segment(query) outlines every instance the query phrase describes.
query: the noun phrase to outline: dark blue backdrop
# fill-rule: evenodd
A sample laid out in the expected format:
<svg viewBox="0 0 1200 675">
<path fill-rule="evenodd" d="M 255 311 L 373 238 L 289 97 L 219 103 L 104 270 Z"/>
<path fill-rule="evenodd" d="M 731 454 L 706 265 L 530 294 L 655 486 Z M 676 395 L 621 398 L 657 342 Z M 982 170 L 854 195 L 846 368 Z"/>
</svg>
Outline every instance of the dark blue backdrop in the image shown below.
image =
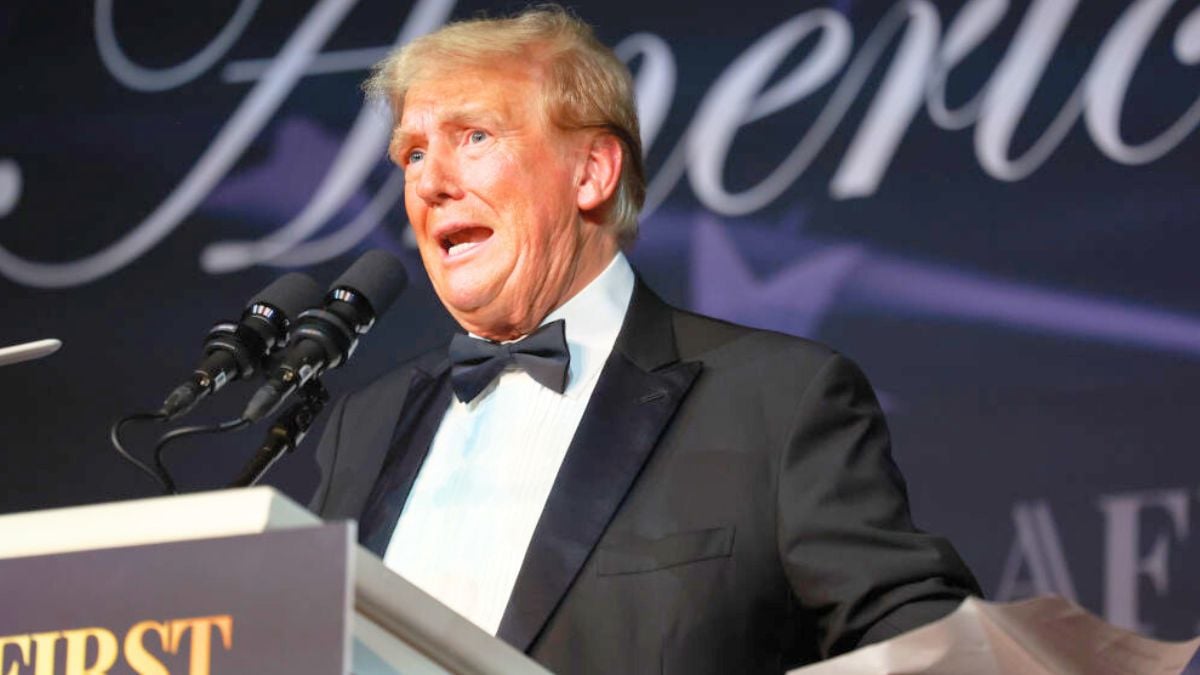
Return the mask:
<svg viewBox="0 0 1200 675">
<path fill-rule="evenodd" d="M 684 7 L 670 2 L 586 1 L 574 6 L 630 64 L 637 76 L 651 179 L 651 202 L 632 258 L 649 282 L 668 298 L 696 310 L 829 342 L 861 363 L 882 394 L 919 523 L 951 536 L 994 599 L 1056 591 L 1117 622 L 1169 639 L 1200 633 L 1199 465 L 1193 425 L 1200 406 L 1200 297 L 1197 289 L 1200 11 L 1196 0 L 762 3 Z M 122 413 L 153 407 L 189 370 L 204 332 L 286 267 L 303 268 L 327 283 L 366 247 L 384 247 L 401 254 L 417 282 L 364 344 L 351 366 L 327 377 L 336 394 L 441 341 L 451 328 L 406 241 L 399 179 L 383 160 L 387 112 L 363 105 L 356 85 L 389 46 L 453 18 L 513 7 L 454 1 L 265 3 L 255 0 L 159 5 L 101 0 L 90 6 L 15 0 L 0 7 L 4 95 L 0 131 L 0 345 L 58 336 L 67 345 L 51 359 L 0 369 L 1 512 L 149 495 L 154 485 L 118 461 L 106 442 L 106 426 Z M 215 487 L 234 474 L 262 432 L 181 446 L 167 460 L 188 490 Z M 272 475 L 275 483 L 302 501 L 316 483 L 310 442 Z M 248 395 L 241 388 L 198 416 L 217 420 Z"/>
</svg>

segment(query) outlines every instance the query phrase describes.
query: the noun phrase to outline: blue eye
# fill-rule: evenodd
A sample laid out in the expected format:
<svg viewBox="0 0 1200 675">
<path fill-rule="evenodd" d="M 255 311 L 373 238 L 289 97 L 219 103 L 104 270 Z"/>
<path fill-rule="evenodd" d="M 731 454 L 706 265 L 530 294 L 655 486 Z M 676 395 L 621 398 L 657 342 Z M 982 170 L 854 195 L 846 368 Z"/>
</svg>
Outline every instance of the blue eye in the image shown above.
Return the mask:
<svg viewBox="0 0 1200 675">
<path fill-rule="evenodd" d="M 486 140 L 487 136 L 486 132 L 475 130 L 470 133 L 469 138 L 471 143 L 479 143 Z"/>
<path fill-rule="evenodd" d="M 422 160 L 424 156 L 424 151 L 420 150 L 413 150 L 408 153 L 407 159 L 407 163 L 412 164 L 418 162 Z"/>
</svg>

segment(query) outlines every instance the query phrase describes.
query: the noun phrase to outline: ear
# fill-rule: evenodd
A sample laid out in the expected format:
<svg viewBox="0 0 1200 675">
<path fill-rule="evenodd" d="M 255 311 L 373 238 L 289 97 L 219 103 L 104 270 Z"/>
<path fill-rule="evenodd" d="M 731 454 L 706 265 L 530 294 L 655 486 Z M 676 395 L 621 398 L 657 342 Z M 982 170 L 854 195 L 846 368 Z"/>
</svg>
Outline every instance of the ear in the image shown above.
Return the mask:
<svg viewBox="0 0 1200 675">
<path fill-rule="evenodd" d="M 579 180 L 577 195 L 577 206 L 581 212 L 591 212 L 605 204 L 616 191 L 621 173 L 624 150 L 620 142 L 610 133 L 599 133 L 593 137 L 585 159 L 583 170 Z"/>
</svg>

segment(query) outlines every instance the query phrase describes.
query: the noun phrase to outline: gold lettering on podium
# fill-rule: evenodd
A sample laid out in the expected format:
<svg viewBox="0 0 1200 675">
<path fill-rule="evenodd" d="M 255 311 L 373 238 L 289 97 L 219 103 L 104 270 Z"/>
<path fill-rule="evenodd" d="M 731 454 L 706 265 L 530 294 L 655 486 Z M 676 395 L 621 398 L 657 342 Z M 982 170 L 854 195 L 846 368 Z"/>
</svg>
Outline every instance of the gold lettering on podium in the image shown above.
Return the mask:
<svg viewBox="0 0 1200 675">
<path fill-rule="evenodd" d="M 146 633 L 153 631 L 159 635 L 159 644 L 164 647 L 169 643 L 169 628 L 166 623 L 149 620 L 134 625 L 127 633 L 124 642 L 124 651 L 125 659 L 133 670 L 140 675 L 170 675 L 169 671 L 161 661 L 147 651 L 144 641 Z"/>
<path fill-rule="evenodd" d="M 116 662 L 118 655 L 117 639 L 113 632 L 101 627 L 89 627 L 63 631 L 62 635 L 66 642 L 65 671 L 66 675 L 106 675 Z M 85 665 L 89 641 L 94 641 L 97 649 L 95 660 L 91 665 Z"/>
<path fill-rule="evenodd" d="M 220 637 L 220 644 L 226 652 L 232 649 L 233 633 L 233 617 L 228 614 L 161 621 L 147 620 L 136 623 L 126 631 L 122 640 L 110 629 L 95 626 L 56 631 L 0 636 L 0 675 L 28 675 L 32 666 L 32 675 L 108 675 L 121 657 L 137 675 L 172 675 L 162 656 L 186 654 L 188 660 L 187 675 L 208 675 L 212 672 L 213 638 L 214 628 Z M 64 645 L 64 656 L 59 669 L 56 651 L 61 640 Z M 158 636 L 146 645 L 149 633 Z"/>
</svg>

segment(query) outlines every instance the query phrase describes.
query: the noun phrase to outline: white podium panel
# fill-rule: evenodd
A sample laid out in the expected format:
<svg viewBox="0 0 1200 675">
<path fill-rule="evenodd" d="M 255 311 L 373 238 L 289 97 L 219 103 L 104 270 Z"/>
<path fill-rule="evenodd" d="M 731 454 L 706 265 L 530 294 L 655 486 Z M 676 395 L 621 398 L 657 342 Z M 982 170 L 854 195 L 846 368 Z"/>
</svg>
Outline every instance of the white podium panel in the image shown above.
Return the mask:
<svg viewBox="0 0 1200 675">
<path fill-rule="evenodd" d="M 323 541 L 345 542 L 342 578 L 324 581 L 353 591 L 344 624 L 349 639 L 344 640 L 346 670 L 357 675 L 432 673 L 543 675 L 548 671 L 508 645 L 496 639 L 386 568 L 378 558 L 353 542 L 353 523 L 346 534 L 332 531 L 321 520 L 270 487 L 257 487 L 170 497 L 163 497 L 0 516 L 0 565 L 58 560 L 95 551 L 109 551 L 135 561 L 138 554 L 166 555 L 158 545 L 192 541 L 188 556 L 203 556 L 205 546 L 219 547 L 228 560 L 236 559 L 239 545 L 249 550 L 257 535 L 269 540 L 267 533 L 291 530 L 325 534 Z M 37 659 L 36 648 L 25 647 L 24 651 L 0 653 L 29 662 Z M 37 634 L 11 636 L 19 643 L 32 645 Z M 300 596 L 313 592 L 310 586 L 279 591 Z M 168 630 L 163 629 L 162 648 L 169 651 Z M 334 557 L 327 545 L 320 555 Z M 63 598 L 62 603 L 75 603 L 79 598 Z M 304 561 L 301 554 L 294 563 L 302 568 Z M 96 644 L 102 647 L 106 638 L 101 635 Z M 263 672 L 270 672 L 269 664 L 263 664 Z"/>
</svg>

